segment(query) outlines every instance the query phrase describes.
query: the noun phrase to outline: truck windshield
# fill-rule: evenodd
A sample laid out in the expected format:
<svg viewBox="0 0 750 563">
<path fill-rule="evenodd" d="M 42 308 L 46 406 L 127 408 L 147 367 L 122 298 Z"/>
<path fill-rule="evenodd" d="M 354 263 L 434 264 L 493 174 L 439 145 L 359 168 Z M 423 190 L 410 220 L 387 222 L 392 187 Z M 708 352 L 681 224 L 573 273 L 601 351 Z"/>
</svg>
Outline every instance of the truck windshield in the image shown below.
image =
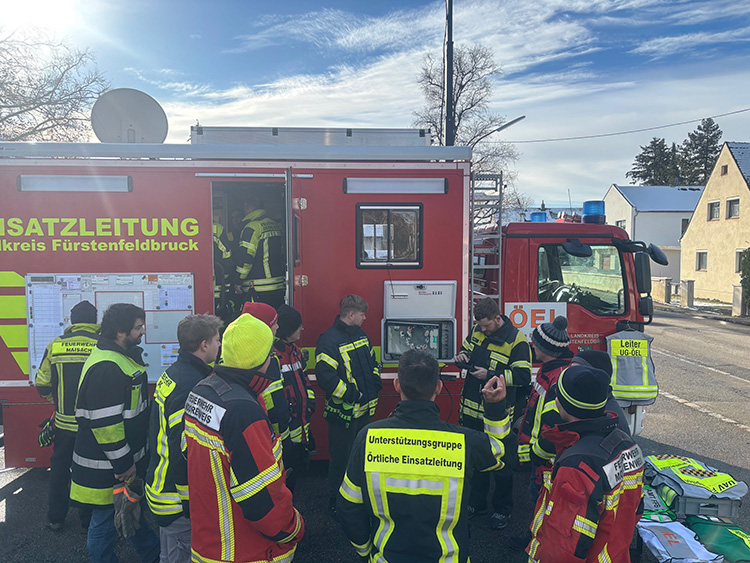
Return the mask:
<svg viewBox="0 0 750 563">
<path fill-rule="evenodd" d="M 592 253 L 591 257 L 576 257 L 569 254 L 558 244 L 543 244 L 538 249 L 538 302 L 564 302 L 577 304 L 597 315 L 620 315 L 626 312 L 625 284 L 620 253 L 613 245 L 591 245 Z"/>
</svg>

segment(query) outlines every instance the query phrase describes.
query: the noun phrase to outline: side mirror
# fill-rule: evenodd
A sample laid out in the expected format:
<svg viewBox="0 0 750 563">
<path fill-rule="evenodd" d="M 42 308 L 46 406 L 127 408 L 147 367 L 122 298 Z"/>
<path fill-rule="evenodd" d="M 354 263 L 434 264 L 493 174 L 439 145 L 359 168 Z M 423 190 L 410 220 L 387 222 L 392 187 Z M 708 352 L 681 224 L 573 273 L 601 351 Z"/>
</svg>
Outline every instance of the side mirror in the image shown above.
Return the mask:
<svg viewBox="0 0 750 563">
<path fill-rule="evenodd" d="M 642 316 L 652 318 L 654 309 L 652 297 L 650 296 L 641 297 L 639 300 L 639 311 Z"/>
<path fill-rule="evenodd" d="M 651 274 L 649 256 L 646 252 L 638 252 L 634 254 L 635 266 L 636 287 L 638 292 L 642 294 L 645 293 L 647 294 L 651 292 Z"/>
<path fill-rule="evenodd" d="M 584 258 L 592 256 L 592 251 L 591 247 L 587 244 L 583 244 L 577 239 L 569 239 L 564 243 L 562 245 L 563 249 L 569 254 L 576 257 Z"/>
<path fill-rule="evenodd" d="M 659 264 L 664 266 L 668 265 L 668 259 L 664 252 L 657 246 L 652 243 L 647 247 L 647 252 L 653 261 Z"/>
</svg>

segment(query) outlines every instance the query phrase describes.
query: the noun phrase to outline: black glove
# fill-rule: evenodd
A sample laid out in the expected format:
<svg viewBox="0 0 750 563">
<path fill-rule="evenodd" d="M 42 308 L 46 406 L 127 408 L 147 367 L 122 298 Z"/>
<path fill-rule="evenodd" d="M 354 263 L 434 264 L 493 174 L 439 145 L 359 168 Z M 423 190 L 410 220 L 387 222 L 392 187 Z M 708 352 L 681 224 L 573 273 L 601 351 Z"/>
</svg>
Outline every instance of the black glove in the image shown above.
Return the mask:
<svg viewBox="0 0 750 563">
<path fill-rule="evenodd" d="M 342 399 L 346 403 L 352 404 L 357 402 L 362 396 L 362 394 L 357 388 L 354 383 L 347 384 L 347 389 Z"/>
<path fill-rule="evenodd" d="M 54 441 L 55 437 L 54 414 L 49 418 L 40 423 L 39 426 L 41 429 L 38 435 L 38 443 L 40 447 L 46 447 L 51 445 Z"/>
</svg>

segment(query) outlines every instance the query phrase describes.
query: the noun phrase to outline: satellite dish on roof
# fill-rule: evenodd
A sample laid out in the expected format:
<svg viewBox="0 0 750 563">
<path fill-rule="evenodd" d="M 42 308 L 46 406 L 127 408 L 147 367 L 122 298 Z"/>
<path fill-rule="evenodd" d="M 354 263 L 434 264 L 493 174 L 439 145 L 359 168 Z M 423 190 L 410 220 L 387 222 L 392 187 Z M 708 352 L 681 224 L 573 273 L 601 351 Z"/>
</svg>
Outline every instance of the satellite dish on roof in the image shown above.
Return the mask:
<svg viewBox="0 0 750 563">
<path fill-rule="evenodd" d="M 106 143 L 162 143 L 166 139 L 168 124 L 165 112 L 156 100 L 147 94 L 138 90 L 127 88 L 120 88 L 106 92 L 99 97 L 92 108 L 91 119 L 93 130 L 100 141 Z"/>
</svg>

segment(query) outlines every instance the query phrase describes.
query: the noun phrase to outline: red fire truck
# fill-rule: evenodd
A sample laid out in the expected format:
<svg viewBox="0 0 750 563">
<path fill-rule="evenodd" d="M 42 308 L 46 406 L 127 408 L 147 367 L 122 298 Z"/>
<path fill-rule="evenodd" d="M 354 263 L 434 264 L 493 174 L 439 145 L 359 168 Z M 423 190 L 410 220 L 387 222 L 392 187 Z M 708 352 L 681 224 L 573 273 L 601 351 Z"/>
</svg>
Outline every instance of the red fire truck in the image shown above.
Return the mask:
<svg viewBox="0 0 750 563">
<path fill-rule="evenodd" d="M 458 370 L 449 363 L 470 328 L 472 262 L 470 149 L 462 147 L 433 147 L 423 138 L 407 146 L 389 146 L 372 139 L 358 144 L 331 144 L 332 135 L 351 140 L 364 131 L 330 130 L 322 144 L 304 144 L 300 129 L 293 145 L 277 141 L 258 144 L 195 142 L 189 145 L 0 143 L 0 394 L 5 436 L 5 462 L 8 467 L 46 466 L 50 453 L 37 446 L 38 425 L 52 410 L 32 386 L 45 346 L 66 327 L 71 306 L 85 298 L 96 305 L 100 316 L 112 302 L 131 302 L 147 310 L 145 348 L 149 379 L 154 382 L 177 355 L 176 323 L 188 313 L 214 311 L 212 221 L 231 229 L 232 214 L 247 194 L 257 195 L 285 228 L 287 302 L 301 312 L 305 328 L 300 345 L 309 351 L 308 367 L 314 380 L 314 348 L 317 337 L 333 323 L 341 296 L 352 292 L 365 297 L 370 307 L 364 327 L 380 355 L 387 380 L 403 350 L 415 347 L 427 349 L 446 365 L 444 373 L 458 375 Z M 627 240 L 624 231 L 606 225 L 538 224 L 511 225 L 505 232 L 502 303 L 514 322 L 529 330 L 563 308 L 570 319 L 571 336 L 577 345 L 603 347 L 603 337 L 624 325 L 639 326 L 650 311 L 643 281 L 648 278 L 648 261 L 633 253 L 646 248 Z M 448 381 L 439 402 L 444 418 L 455 419 L 461 380 Z M 377 416 L 387 416 L 398 398 L 386 380 Z M 327 455 L 324 430 L 318 419 L 318 454 Z M 267 128 L 267 137 L 279 137 L 279 131 Z M 203 134 L 202 128 L 193 128 L 194 137 Z"/>
</svg>

